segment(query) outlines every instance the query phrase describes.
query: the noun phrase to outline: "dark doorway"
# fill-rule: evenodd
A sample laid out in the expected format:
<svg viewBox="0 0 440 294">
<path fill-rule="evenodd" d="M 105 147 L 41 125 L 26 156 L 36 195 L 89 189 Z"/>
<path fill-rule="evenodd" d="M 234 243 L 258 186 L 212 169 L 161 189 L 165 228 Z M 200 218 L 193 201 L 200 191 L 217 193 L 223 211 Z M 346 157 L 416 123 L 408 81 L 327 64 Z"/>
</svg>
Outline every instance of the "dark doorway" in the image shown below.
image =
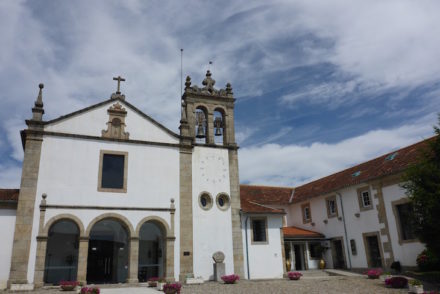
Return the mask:
<svg viewBox="0 0 440 294">
<path fill-rule="evenodd" d="M 346 267 L 345 264 L 344 253 L 342 244 L 342 240 L 332 240 L 332 249 L 333 267 L 336 269 L 343 269 Z"/>
<path fill-rule="evenodd" d="M 377 236 L 367 236 L 366 239 L 368 248 L 369 258 L 370 263 L 371 267 L 382 267 L 382 262 L 379 244 Z"/>
<path fill-rule="evenodd" d="M 96 223 L 92 229 L 90 234 L 87 269 L 87 282 L 96 284 L 107 283 L 123 283 L 126 281 L 128 273 L 128 252 L 129 250 L 128 235 L 126 230 L 117 220 L 107 219 Z"/>
<path fill-rule="evenodd" d="M 79 230 L 77 225 L 71 220 L 60 220 L 51 226 L 48 233 L 47 249 L 45 263 L 44 282 L 51 284 L 58 285 L 60 281 L 75 281 L 77 276 L 78 255 L 79 235 Z"/>
<path fill-rule="evenodd" d="M 303 252 L 301 249 L 301 245 L 297 244 L 295 245 L 294 246 L 295 264 L 295 270 L 304 270 L 302 259 L 303 259 Z"/>
</svg>

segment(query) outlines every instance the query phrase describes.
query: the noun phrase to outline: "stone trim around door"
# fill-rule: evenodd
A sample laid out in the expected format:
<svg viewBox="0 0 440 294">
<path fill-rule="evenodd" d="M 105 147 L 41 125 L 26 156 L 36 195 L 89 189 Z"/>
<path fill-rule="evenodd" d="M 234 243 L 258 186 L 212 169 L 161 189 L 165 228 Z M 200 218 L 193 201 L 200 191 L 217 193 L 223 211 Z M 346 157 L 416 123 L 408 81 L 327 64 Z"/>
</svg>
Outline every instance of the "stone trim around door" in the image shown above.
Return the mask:
<svg viewBox="0 0 440 294">
<path fill-rule="evenodd" d="M 344 263 L 344 268 L 347 268 L 347 255 L 346 257 L 347 251 L 350 255 L 350 252 L 348 252 L 345 247 L 344 237 L 342 236 L 337 236 L 339 237 L 335 237 L 331 238 L 330 243 L 332 247 L 333 245 L 332 241 L 340 241 L 342 246 L 342 250 Z M 332 260 L 333 258 L 333 254 L 332 255 Z M 329 249 L 332 250 L 332 248 Z M 332 253 L 334 252 L 330 252 Z"/>
<path fill-rule="evenodd" d="M 382 266 L 384 267 L 385 265 L 384 255 L 383 251 L 382 244 L 379 231 L 374 231 L 376 232 L 370 232 L 364 233 L 362 234 L 365 251 L 367 262 L 368 268 L 369 268 L 373 267 L 371 263 L 371 253 L 370 255 L 367 239 L 367 237 L 374 236 L 376 236 L 377 237 L 379 249 L 381 257 Z"/>
<path fill-rule="evenodd" d="M 84 238 L 87 239 L 87 249 L 88 251 L 88 238 L 85 238 L 85 232 L 83 224 L 79 218 L 71 214 L 60 214 L 53 217 L 44 225 L 37 238 L 37 247 L 35 267 L 34 280 L 35 287 L 42 287 L 44 284 L 44 280 L 45 262 L 47 250 L 48 234 L 51 227 L 59 221 L 64 220 L 68 220 L 74 222 L 78 226 L 79 232 L 79 242 L 80 244 L 78 254 L 77 281 L 85 282 L 85 274 L 86 266 L 84 269 L 84 264 L 87 264 L 87 251 L 86 253 L 86 259 L 84 263 L 84 244 L 82 244 Z M 39 212 L 43 215 L 44 210 Z"/>
<path fill-rule="evenodd" d="M 106 213 L 96 217 L 91 221 L 87 227 L 85 234 L 85 236 L 90 236 L 90 233 L 94 225 L 98 222 L 105 219 L 113 219 L 121 222 L 121 223 L 127 230 L 129 235 L 128 238 L 137 237 L 136 232 L 133 227 L 130 221 L 125 217 L 119 214 L 113 213 Z"/>
<path fill-rule="evenodd" d="M 100 150 L 99 160 L 98 175 L 98 186 L 97 190 L 100 192 L 124 193 L 128 192 L 127 191 L 127 187 L 128 167 L 128 152 L 119 151 L 105 150 Z M 103 188 L 102 185 L 102 179 L 103 159 L 105 154 L 116 155 L 120 155 L 124 156 L 124 161 L 123 182 L 123 188 L 119 189 L 111 188 Z"/>
<path fill-rule="evenodd" d="M 394 218 L 395 218 L 396 228 L 398 235 L 398 239 L 399 245 L 410 243 L 420 242 L 418 238 L 404 240 L 403 237 L 401 221 L 399 215 L 397 207 L 399 205 L 406 204 L 410 202 L 411 201 L 407 198 L 401 198 L 401 199 L 394 201 L 391 202 Z"/>
</svg>

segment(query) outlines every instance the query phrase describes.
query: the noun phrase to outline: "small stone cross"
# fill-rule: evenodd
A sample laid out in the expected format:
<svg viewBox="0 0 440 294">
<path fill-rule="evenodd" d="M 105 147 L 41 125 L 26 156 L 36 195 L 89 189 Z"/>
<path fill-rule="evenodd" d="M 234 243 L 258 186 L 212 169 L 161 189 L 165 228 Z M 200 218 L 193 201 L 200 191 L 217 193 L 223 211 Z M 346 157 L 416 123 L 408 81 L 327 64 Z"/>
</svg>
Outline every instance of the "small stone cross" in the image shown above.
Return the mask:
<svg viewBox="0 0 440 294">
<path fill-rule="evenodd" d="M 118 81 L 116 94 L 121 94 L 120 89 L 120 83 L 121 81 L 125 81 L 125 78 L 123 78 L 120 76 L 116 77 L 113 77 L 113 80 Z"/>
</svg>

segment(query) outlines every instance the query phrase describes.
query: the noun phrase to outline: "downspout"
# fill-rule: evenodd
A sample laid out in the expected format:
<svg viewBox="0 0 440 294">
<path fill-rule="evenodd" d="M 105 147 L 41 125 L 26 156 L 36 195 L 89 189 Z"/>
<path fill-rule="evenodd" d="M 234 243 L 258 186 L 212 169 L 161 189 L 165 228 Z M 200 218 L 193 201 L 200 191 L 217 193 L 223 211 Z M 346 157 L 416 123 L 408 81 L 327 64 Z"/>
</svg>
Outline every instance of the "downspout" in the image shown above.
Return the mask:
<svg viewBox="0 0 440 294">
<path fill-rule="evenodd" d="M 349 264 L 349 269 L 353 268 L 352 267 L 351 259 L 349 242 L 348 237 L 346 225 L 344 210 L 342 199 L 342 195 L 338 192 L 335 193 L 339 196 L 340 201 L 342 216 L 342 217 L 344 228 L 345 237 L 346 243 L 347 252 Z"/>
<path fill-rule="evenodd" d="M 249 217 L 250 216 L 246 215 L 245 224 L 245 235 L 246 243 L 245 241 L 246 247 L 246 254 L 247 272 L 247 277 L 249 281 L 250 279 L 250 275 L 249 268 L 250 270 L 249 263 L 248 244 L 248 236 L 247 231 L 248 225 L 247 227 Z"/>
</svg>

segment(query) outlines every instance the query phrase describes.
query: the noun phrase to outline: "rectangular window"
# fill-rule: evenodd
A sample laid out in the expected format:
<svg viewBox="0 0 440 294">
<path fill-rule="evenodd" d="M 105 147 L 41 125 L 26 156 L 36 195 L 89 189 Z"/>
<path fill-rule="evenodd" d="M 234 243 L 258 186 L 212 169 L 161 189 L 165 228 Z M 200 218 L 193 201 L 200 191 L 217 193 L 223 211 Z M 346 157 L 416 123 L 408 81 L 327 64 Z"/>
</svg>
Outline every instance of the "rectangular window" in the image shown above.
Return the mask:
<svg viewBox="0 0 440 294">
<path fill-rule="evenodd" d="M 373 202 L 370 191 L 368 186 L 366 187 L 364 187 L 357 189 L 359 206 L 360 211 L 364 211 L 373 209 Z"/>
<path fill-rule="evenodd" d="M 357 252 L 356 243 L 354 239 L 351 239 L 350 242 L 351 249 L 352 253 L 352 255 L 357 255 Z"/>
<path fill-rule="evenodd" d="M 109 192 L 126 192 L 127 172 L 127 161 L 128 153 L 124 152 L 106 151 L 101 151 L 100 157 L 99 176 L 98 191 Z"/>
<path fill-rule="evenodd" d="M 303 218 L 303 223 L 307 223 L 311 222 L 312 219 L 310 207 L 310 203 L 306 203 L 301 206 L 302 210 Z"/>
<path fill-rule="evenodd" d="M 251 218 L 252 234 L 252 243 L 262 243 L 267 244 L 267 219 L 265 218 Z"/>
<path fill-rule="evenodd" d="M 398 214 L 400 226 L 401 238 L 403 240 L 411 240 L 416 239 L 415 233 L 415 225 L 413 221 L 411 220 L 414 220 L 413 212 L 413 208 L 411 203 L 404 203 L 406 204 L 402 204 L 396 205 L 396 207 Z"/>
<path fill-rule="evenodd" d="M 322 258 L 321 253 L 322 248 L 321 247 L 320 243 L 309 243 L 309 246 L 310 258 L 315 259 L 320 259 Z"/>
<path fill-rule="evenodd" d="M 329 196 L 331 197 L 327 197 L 326 200 L 327 214 L 328 218 L 336 217 L 338 214 L 336 198 L 336 196 Z"/>
<path fill-rule="evenodd" d="M 364 191 L 361 193 L 362 197 L 362 203 L 363 207 L 370 207 L 371 205 L 370 197 L 369 192 L 370 191 Z"/>
</svg>

